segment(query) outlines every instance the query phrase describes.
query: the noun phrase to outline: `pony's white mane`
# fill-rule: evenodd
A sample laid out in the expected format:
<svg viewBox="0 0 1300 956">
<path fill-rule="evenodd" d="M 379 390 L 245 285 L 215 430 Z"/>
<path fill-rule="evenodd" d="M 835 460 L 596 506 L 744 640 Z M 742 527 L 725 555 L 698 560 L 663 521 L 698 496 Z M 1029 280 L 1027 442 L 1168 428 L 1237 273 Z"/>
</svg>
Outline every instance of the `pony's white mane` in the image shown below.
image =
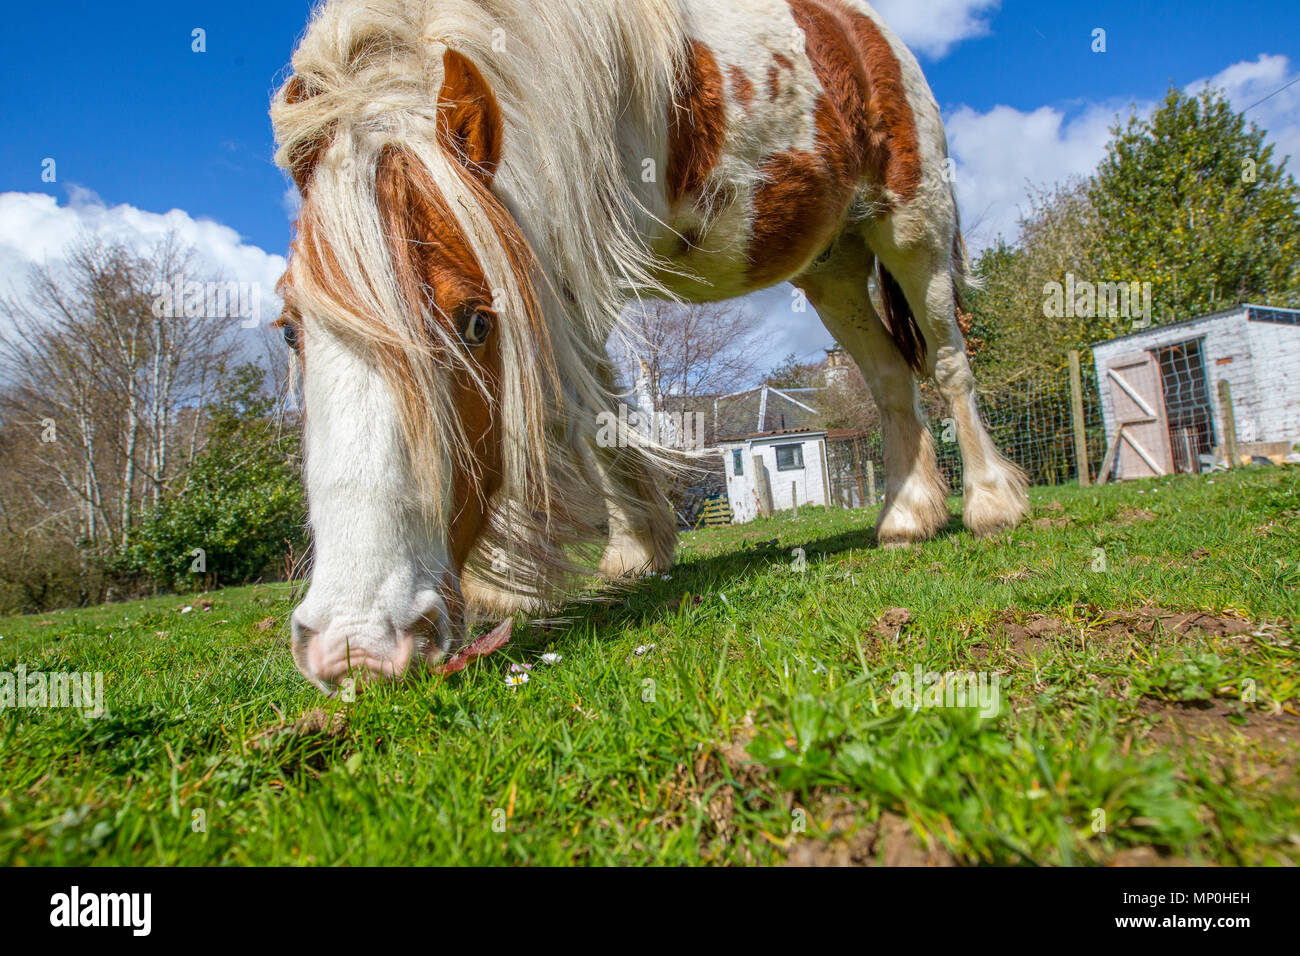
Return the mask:
<svg viewBox="0 0 1300 956">
<path fill-rule="evenodd" d="M 606 371 L 604 347 L 630 291 L 664 294 L 652 276 L 658 264 L 639 236 L 651 214 L 635 191 L 643 156 L 666 168 L 662 131 L 686 44 L 678 5 L 668 0 L 332 0 L 318 7 L 291 63 L 308 96 L 289 96 L 289 82 L 276 94 L 271 113 L 283 167 L 305 152 L 319 155 L 306 200 L 298 241 L 314 247 L 291 264 L 290 286 L 306 322 L 321 322 L 368 348 L 396 393 L 422 498 L 444 502 L 453 463 L 472 468 L 469 437 L 448 426 L 449 361 L 469 367 L 456 343 L 410 306 L 392 260 L 391 243 L 378 207 L 376 176 L 387 149 L 399 148 L 442 195 L 488 276 L 499 313 L 504 378 L 498 412 L 504 433 L 504 479 L 474 571 L 516 592 L 543 594 L 570 564 L 574 545 L 595 536 L 608 494 L 633 519 L 650 506 L 610 488 L 592 466 L 596 415 L 619 402 Z M 491 191 L 518 225 L 526 247 L 505 237 L 464 167 L 438 144 L 437 103 L 448 48 L 475 63 L 498 99 L 504 120 L 503 154 Z M 641 442 L 627 448 L 655 472 L 671 459 L 670 453 Z M 328 276 L 301 264 L 303 260 L 329 262 Z M 445 528 L 449 515 L 438 513 L 428 518 Z"/>
</svg>

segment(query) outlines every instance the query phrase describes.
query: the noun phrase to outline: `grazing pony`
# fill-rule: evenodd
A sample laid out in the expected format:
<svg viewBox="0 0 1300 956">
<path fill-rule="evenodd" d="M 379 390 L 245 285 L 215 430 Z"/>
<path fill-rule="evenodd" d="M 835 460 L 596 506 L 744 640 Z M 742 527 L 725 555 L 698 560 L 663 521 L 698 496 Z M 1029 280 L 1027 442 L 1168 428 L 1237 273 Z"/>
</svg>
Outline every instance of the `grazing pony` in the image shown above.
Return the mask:
<svg viewBox="0 0 1300 956">
<path fill-rule="evenodd" d="M 499 611 L 538 606 L 560 593 L 593 540 L 605 544 L 599 567 L 608 576 L 667 569 L 674 557 L 675 521 L 660 489 L 671 462 L 667 451 L 630 435 L 599 443 L 595 438 L 620 400 L 604 347 L 626 303 L 637 295 L 711 302 L 789 281 L 804 291 L 831 333 L 857 361 L 881 410 L 888 483 L 877 536 L 885 546 L 925 540 L 946 523 L 945 487 L 918 406 L 917 375 L 932 377 L 952 409 L 965 465 L 964 520 L 978 534 L 1016 524 L 1026 510 L 1025 477 L 999 454 L 981 422 L 954 303 L 966 270 L 940 115 L 917 62 L 868 5 L 857 0 L 330 0 L 317 9 L 270 110 L 282 163 L 303 199 L 283 292 L 283 327 L 301 372 L 306 482 L 315 549 L 311 586 L 292 618 L 294 660 L 307 677 L 328 691 L 352 669 L 398 678 L 419 661 L 438 666 L 466 644 L 466 604 Z M 868 294 L 868 277 L 877 265 L 883 317 Z"/>
</svg>

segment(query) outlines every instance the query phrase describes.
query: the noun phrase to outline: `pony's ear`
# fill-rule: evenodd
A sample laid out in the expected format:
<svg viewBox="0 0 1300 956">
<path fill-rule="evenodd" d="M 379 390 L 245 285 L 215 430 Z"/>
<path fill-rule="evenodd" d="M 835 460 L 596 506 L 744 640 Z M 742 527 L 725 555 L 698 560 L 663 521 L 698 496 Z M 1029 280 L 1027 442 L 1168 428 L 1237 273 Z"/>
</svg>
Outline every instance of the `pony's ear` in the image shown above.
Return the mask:
<svg viewBox="0 0 1300 956">
<path fill-rule="evenodd" d="M 438 114 L 438 133 L 441 144 L 486 185 L 490 185 L 500 161 L 502 142 L 502 114 L 495 95 L 476 66 L 467 58 L 451 49 L 444 53 L 445 78 L 439 95 Z"/>
</svg>

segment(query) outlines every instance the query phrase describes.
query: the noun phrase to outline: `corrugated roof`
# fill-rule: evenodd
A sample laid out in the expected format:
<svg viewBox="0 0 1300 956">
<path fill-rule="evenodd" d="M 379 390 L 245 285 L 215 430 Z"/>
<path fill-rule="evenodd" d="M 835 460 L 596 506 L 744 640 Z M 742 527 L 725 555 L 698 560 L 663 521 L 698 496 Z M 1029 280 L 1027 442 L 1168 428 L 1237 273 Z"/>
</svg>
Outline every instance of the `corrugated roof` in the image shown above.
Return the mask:
<svg viewBox="0 0 1300 956">
<path fill-rule="evenodd" d="M 1153 335 L 1167 330 L 1211 320 L 1237 315 L 1246 312 L 1248 321 L 1285 321 L 1285 324 L 1300 324 L 1300 309 L 1275 306 L 1268 306 L 1251 303 L 1241 303 L 1233 308 L 1190 318 L 1171 323 L 1150 326 L 1124 335 L 1098 341 L 1091 343 L 1090 347 L 1094 348 L 1111 343 Z M 1272 313 L 1297 317 L 1297 321 L 1293 322 L 1270 317 L 1264 317 L 1259 313 Z"/>
<path fill-rule="evenodd" d="M 762 386 L 744 392 L 717 398 L 715 435 L 720 441 L 747 437 L 757 432 L 773 431 L 810 427 L 819 414 L 816 399 L 819 389 L 811 388 L 787 389 Z"/>
</svg>

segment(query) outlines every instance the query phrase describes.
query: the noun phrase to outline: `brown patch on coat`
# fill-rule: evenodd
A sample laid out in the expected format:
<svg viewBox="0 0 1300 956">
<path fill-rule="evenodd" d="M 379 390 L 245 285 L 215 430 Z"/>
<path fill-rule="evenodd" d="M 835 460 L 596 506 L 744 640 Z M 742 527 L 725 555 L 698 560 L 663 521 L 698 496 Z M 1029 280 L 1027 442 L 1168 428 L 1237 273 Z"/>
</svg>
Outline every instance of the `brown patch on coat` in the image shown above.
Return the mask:
<svg viewBox="0 0 1300 956">
<path fill-rule="evenodd" d="M 923 178 L 918 129 L 903 79 L 901 66 L 890 44 L 874 21 L 865 14 L 851 12 L 856 37 L 864 50 L 867 71 L 871 82 L 869 105 L 870 128 L 867 140 L 867 166 L 905 203 L 914 198 Z"/>
<path fill-rule="evenodd" d="M 670 109 L 669 126 L 669 154 L 666 186 L 669 201 L 676 204 L 684 197 L 698 193 L 721 156 L 725 137 L 726 119 L 723 78 L 713 54 L 708 47 L 698 41 L 691 41 L 685 64 L 685 69 Z"/>
<path fill-rule="evenodd" d="M 762 167 L 763 183 L 754 195 L 748 276 L 757 285 L 767 285 L 795 275 L 831 238 L 861 182 L 887 189 L 904 202 L 914 197 L 920 184 L 921 168 L 918 135 L 902 83 L 901 68 L 886 40 L 868 16 L 844 8 L 837 0 L 788 0 L 795 20 L 804 32 L 806 52 L 823 91 L 815 106 L 816 151 L 792 150 L 771 157 Z M 881 270 L 886 325 L 907 363 L 919 372 L 925 369 L 926 344 L 904 295 L 891 275 Z M 774 99 L 779 86 L 780 72 L 775 64 L 768 72 Z M 773 58 L 792 69 L 790 61 L 779 54 Z"/>
<path fill-rule="evenodd" d="M 431 314 L 454 336 L 467 315 L 478 308 L 492 315 L 492 292 L 487 277 L 445 199 L 422 166 L 399 149 L 389 147 L 380 160 L 377 178 L 377 198 L 398 282 L 412 309 L 418 311 L 430 297 L 434 306 Z M 460 568 L 483 527 L 488 502 L 501 484 L 502 456 L 498 416 L 493 413 L 502 375 L 499 336 L 491 333 L 485 343 L 469 352 L 487 387 L 480 389 L 466 363 L 448 362 L 454 396 L 451 403 L 459 415 L 461 432 L 471 440 L 469 461 L 456 461 L 448 523 L 449 549 L 455 566 Z M 463 141 L 474 149 L 472 138 Z M 474 166 L 486 169 L 475 159 Z"/>
<path fill-rule="evenodd" d="M 751 231 L 747 250 L 748 278 L 759 288 L 795 276 L 811 258 L 829 242 L 852 197 L 852 189 L 838 182 L 823 156 L 801 150 L 790 150 L 771 157 L 762 167 L 762 185 L 754 192 Z"/>
<path fill-rule="evenodd" d="M 305 195 L 313 173 L 323 154 L 332 140 L 335 132 L 335 125 L 331 123 L 311 140 L 298 143 L 291 147 L 287 157 L 290 173 L 300 195 Z M 319 92 L 301 75 L 295 75 L 285 86 L 283 96 L 285 102 L 292 105 L 303 102 Z"/>
<path fill-rule="evenodd" d="M 805 49 L 833 115 L 818 122 L 821 149 L 833 152 L 832 162 L 844 163 L 845 142 L 851 143 L 851 158 L 856 168 L 855 179 L 865 174 L 871 184 L 887 188 L 905 202 L 913 199 L 920 185 L 922 169 L 918 133 L 902 77 L 901 67 L 888 41 L 870 16 L 845 8 L 838 0 L 788 0 L 795 21 L 805 34 Z"/>
<path fill-rule="evenodd" d="M 754 85 L 741 67 L 733 65 L 728 68 L 728 73 L 732 95 L 742 110 L 748 110 L 753 100 L 755 92 Z"/>
</svg>

